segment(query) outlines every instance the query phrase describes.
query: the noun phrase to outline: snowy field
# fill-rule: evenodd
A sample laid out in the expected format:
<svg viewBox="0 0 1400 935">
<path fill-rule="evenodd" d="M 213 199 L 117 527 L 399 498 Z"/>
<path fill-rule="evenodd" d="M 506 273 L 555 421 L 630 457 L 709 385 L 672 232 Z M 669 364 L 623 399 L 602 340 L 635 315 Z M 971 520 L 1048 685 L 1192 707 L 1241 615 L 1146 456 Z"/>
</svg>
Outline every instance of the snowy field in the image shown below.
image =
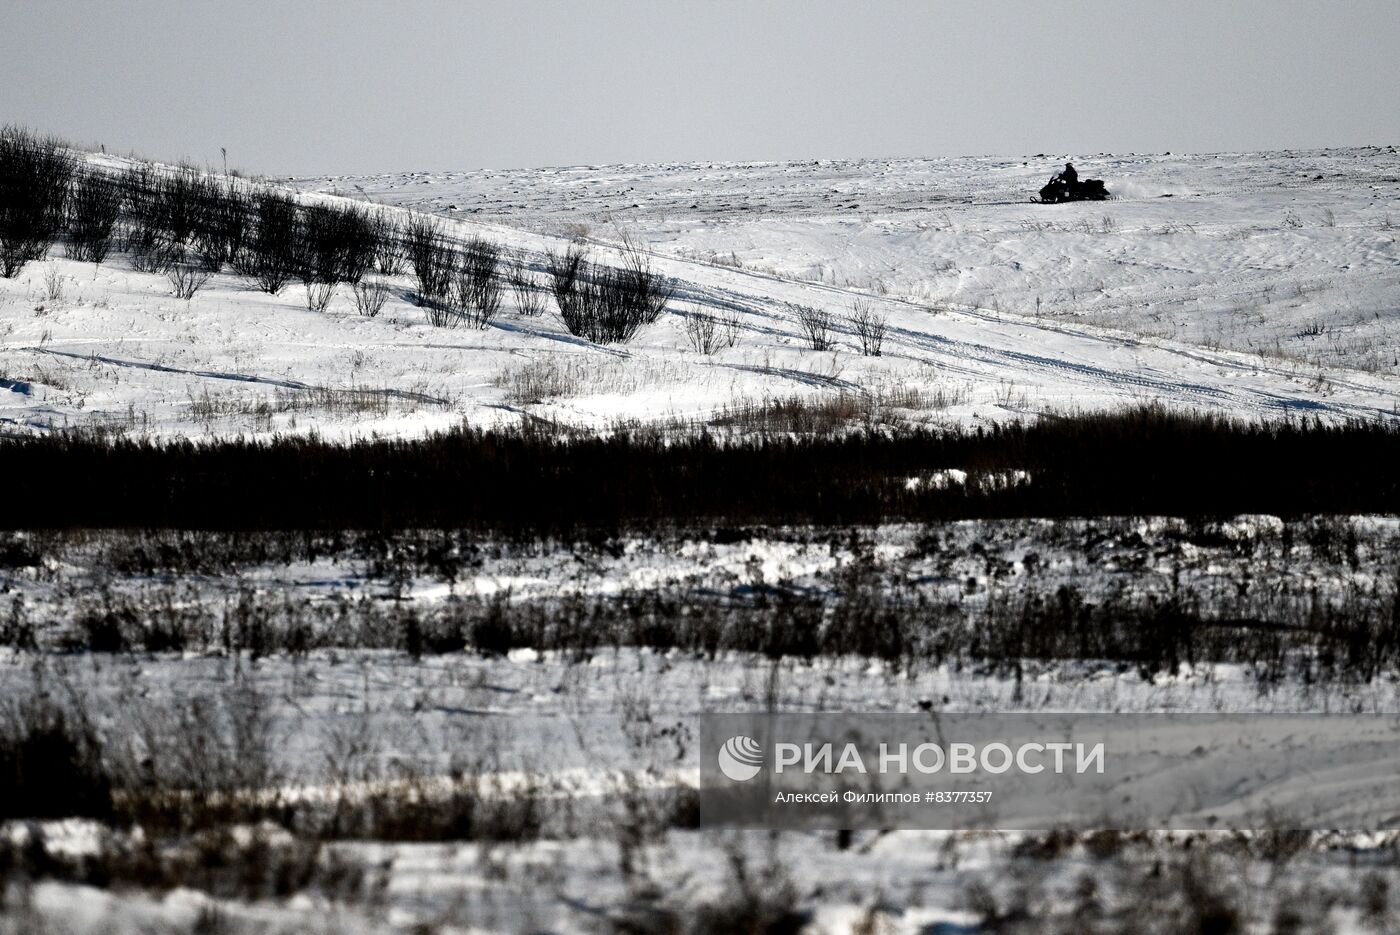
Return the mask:
<svg viewBox="0 0 1400 935">
<path fill-rule="evenodd" d="M 543 254 L 582 237 L 607 261 L 623 230 L 645 244 L 677 289 L 669 312 L 625 346 L 594 346 L 567 334 L 552 307 L 532 318 L 509 304 L 487 330 L 433 328 L 412 300 L 410 279 L 398 278 L 382 315 L 359 318 L 343 285 L 325 313 L 309 311 L 299 283 L 272 297 L 225 273 L 188 301 L 175 298 L 165 276 L 135 272 L 120 252 L 98 266 L 63 259 L 61 249 L 0 285 L 0 425 L 23 434 L 78 426 L 134 435 L 207 437 L 316 431 L 329 438 L 414 435 L 458 424 L 509 424 L 533 417 L 598 428 L 626 420 L 706 423 L 730 407 L 760 400 L 840 395 L 892 399 L 888 421 L 972 423 L 1148 402 L 1255 418 L 1392 416 L 1400 410 L 1400 249 L 1392 222 L 1400 219 L 1400 155 L 1390 148 L 1253 155 L 1086 158 L 1082 173 L 1106 178 L 1118 201 L 1045 207 L 1026 201 L 1056 166 L 1056 158 L 586 168 L 296 180 L 296 186 L 446 214 L 457 237 L 481 236 L 521 253 L 543 285 Z M 687 346 L 686 315 L 732 316 L 738 342 L 707 357 Z M 862 299 L 890 321 L 882 357 L 864 357 L 844 316 Z M 833 350 L 808 350 L 788 302 L 838 315 Z"/>
<path fill-rule="evenodd" d="M 125 808 L 150 810 L 144 832 L 89 819 L 6 824 L 7 859 L 29 868 L 44 853 L 49 881 L 8 891 L 10 930 L 222 932 L 723 932 L 888 933 L 1274 931 L 1384 932 L 1396 924 L 1400 841 L 1393 834 L 1187 833 L 758 833 L 690 829 L 702 711 L 1400 713 L 1395 678 L 1307 665 L 1328 650 L 1296 643 L 1285 666 L 1242 624 L 1199 640 L 1197 661 L 1158 665 L 1119 658 L 1016 659 L 969 645 L 1038 606 L 1107 607 L 1109 616 L 1186 597 L 1178 612 L 1219 619 L 1261 614 L 1302 634 L 1315 619 L 1389 618 L 1400 584 L 1394 519 L 1280 520 L 1259 516 L 1209 524 L 1169 520 L 1006 521 L 819 531 L 796 529 L 715 539 L 710 533 L 589 542 L 492 539 L 441 533 L 339 536 L 92 532 L 11 534 L 0 549 L 0 694 L 25 712 L 55 704 L 96 731 Z M 823 651 L 809 657 L 727 649 L 725 629 L 766 629 L 788 612 L 826 634 L 873 608 L 898 606 L 912 643 L 889 657 Z M 594 637 L 569 645 L 558 633 L 573 620 Z M 1328 766 L 1292 750 L 1295 768 L 1316 775 Z M 1222 917 L 1247 928 L 1209 928 Z M 1051 612 L 1038 628 L 1066 625 Z"/>
<path fill-rule="evenodd" d="M 1400 713 L 1400 525 L 1393 516 L 978 520 L 852 528 L 653 528 L 620 536 L 446 531 L 225 533 L 51 529 L 0 533 L 0 791 L 0 933 L 477 933 L 967 935 L 971 933 L 1388 932 L 1400 927 L 1400 839 L 1393 831 L 1156 833 L 722 832 L 695 828 L 699 716 L 710 711 Z M 568 334 L 552 304 L 528 316 L 513 295 L 486 329 L 433 327 L 415 300 L 412 276 L 392 276 L 383 313 L 361 318 L 343 283 L 325 311 L 310 311 L 300 282 L 272 297 L 226 271 L 185 301 L 163 274 L 137 272 L 121 250 L 96 266 L 52 253 L 0 285 L 0 434 L 26 436 L 72 429 L 130 438 L 414 437 L 445 428 L 555 421 L 588 429 L 657 422 L 677 431 L 744 424 L 736 414 L 766 400 L 841 401 L 867 425 L 966 425 L 1147 404 L 1261 420 L 1400 418 L 1400 153 L 1393 147 L 1242 155 L 1092 157 L 1076 162 L 1119 196 L 1107 203 L 1043 206 L 1028 201 L 1063 157 L 600 167 L 280 180 L 307 201 L 349 198 L 443 216 L 454 238 L 484 237 L 521 257 L 542 291 L 548 254 L 583 242 L 605 263 L 632 237 L 676 288 L 669 311 L 625 345 L 597 346 Z M 863 301 L 890 322 L 882 356 L 864 356 L 847 316 Z M 736 341 L 707 355 L 689 346 L 685 322 L 699 314 L 731 321 Z M 834 348 L 807 348 L 794 304 L 836 315 Z M 1387 798 L 1357 803 L 1370 828 L 1396 827 Z M 956 483 L 952 470 L 922 477 L 933 486 Z M 1328 769 L 1300 753 L 1300 776 Z"/>
</svg>

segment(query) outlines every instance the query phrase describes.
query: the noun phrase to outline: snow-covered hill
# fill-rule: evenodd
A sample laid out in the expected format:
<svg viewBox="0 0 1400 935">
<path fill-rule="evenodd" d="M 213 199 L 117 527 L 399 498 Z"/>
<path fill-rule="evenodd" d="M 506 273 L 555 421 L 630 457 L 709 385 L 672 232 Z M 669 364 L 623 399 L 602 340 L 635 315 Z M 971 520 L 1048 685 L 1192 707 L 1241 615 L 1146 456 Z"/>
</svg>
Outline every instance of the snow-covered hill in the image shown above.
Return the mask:
<svg viewBox="0 0 1400 935">
<path fill-rule="evenodd" d="M 239 277 L 221 274 L 189 302 L 174 298 L 164 276 L 134 272 L 120 253 L 98 267 L 53 257 L 0 284 L 0 422 L 11 432 L 94 424 L 133 434 L 220 436 L 315 430 L 331 437 L 416 434 L 459 423 L 512 423 L 530 415 L 599 427 L 620 419 L 708 419 L 734 403 L 794 395 L 867 394 L 898 400 L 900 419 L 964 422 L 1148 402 L 1259 417 L 1390 417 L 1400 412 L 1400 155 L 1392 148 L 1246 155 L 1118 157 L 1080 160 L 1082 175 L 1106 178 L 1118 201 L 1045 207 L 1026 201 L 1062 158 L 909 160 L 832 163 L 599 167 L 299 180 L 298 187 L 444 213 L 458 237 L 483 236 L 516 251 L 542 276 L 544 252 L 584 237 L 604 261 L 624 230 L 653 250 L 655 267 L 678 284 L 672 311 L 626 346 L 593 346 L 568 334 L 552 310 L 531 318 L 509 305 L 487 330 L 433 328 L 413 302 L 410 277 L 392 280 L 393 296 L 378 319 L 359 318 L 343 286 L 325 314 L 308 311 L 300 284 L 270 298 Z M 863 298 L 890 319 L 884 355 L 864 358 L 849 326 L 838 320 L 834 350 L 807 350 L 789 302 L 846 314 Z M 707 357 L 686 345 L 683 316 L 692 312 L 735 316 L 738 344 Z"/>
<path fill-rule="evenodd" d="M 1249 154 L 1102 156 L 1080 160 L 1082 174 L 1105 179 L 1117 199 L 1112 203 L 1038 207 L 1027 203 L 1063 157 L 584 167 L 503 172 L 431 173 L 303 180 L 304 185 L 462 217 L 474 217 L 558 232 L 623 224 L 669 254 L 935 302 L 998 308 L 1010 313 L 1101 324 L 1137 333 L 1345 367 L 1394 372 L 1400 368 L 1392 326 L 1400 303 L 1400 153 L 1392 147 Z"/>
</svg>

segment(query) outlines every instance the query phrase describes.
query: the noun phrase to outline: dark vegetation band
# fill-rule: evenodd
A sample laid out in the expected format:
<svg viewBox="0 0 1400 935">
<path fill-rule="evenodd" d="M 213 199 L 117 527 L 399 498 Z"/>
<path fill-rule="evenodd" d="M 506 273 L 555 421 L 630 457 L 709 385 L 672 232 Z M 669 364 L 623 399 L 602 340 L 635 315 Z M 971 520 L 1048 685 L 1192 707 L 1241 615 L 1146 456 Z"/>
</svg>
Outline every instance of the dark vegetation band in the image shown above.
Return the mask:
<svg viewBox="0 0 1400 935">
<path fill-rule="evenodd" d="M 1190 516 L 1259 514 L 1400 513 L 1400 426 L 1393 422 L 1249 424 L 1222 417 L 1145 408 L 979 428 L 817 436 L 763 435 L 742 438 L 641 428 L 587 436 L 529 426 L 506 430 L 461 429 L 414 440 L 372 440 L 343 445 L 310 438 L 212 442 L 116 440 L 70 435 L 0 441 L 0 464 L 14 484 L 0 517 L 3 528 L 144 527 L 231 529 L 382 529 L 420 527 L 535 531 L 653 527 L 657 524 L 839 524 L 991 517 L 1042 517 L 1147 514 Z"/>
</svg>

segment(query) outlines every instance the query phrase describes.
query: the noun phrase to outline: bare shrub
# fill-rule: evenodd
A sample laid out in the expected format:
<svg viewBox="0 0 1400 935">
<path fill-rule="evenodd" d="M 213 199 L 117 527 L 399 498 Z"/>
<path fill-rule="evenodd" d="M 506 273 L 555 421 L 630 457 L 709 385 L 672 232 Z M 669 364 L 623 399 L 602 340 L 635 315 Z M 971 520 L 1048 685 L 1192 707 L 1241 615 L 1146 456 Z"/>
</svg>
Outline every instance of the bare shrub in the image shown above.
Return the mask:
<svg viewBox="0 0 1400 935">
<path fill-rule="evenodd" d="M 374 388 L 353 386 L 344 388 L 310 387 L 275 391 L 271 397 L 247 397 L 236 394 L 212 394 L 206 389 L 200 395 L 190 394 L 188 413 L 192 420 L 207 424 L 222 418 L 245 418 L 259 431 L 271 431 L 275 414 L 311 412 L 333 415 L 365 415 L 383 418 L 391 413 L 397 398 L 388 391 Z M 167 633 L 159 638 L 167 643 L 184 641 L 184 633 Z"/>
<path fill-rule="evenodd" d="M 21 128 L 7 126 L 0 130 L 0 277 L 13 278 L 28 261 L 42 259 L 62 228 L 74 164 L 65 147 L 57 139 L 36 137 Z"/>
<path fill-rule="evenodd" d="M 96 263 L 102 262 L 109 253 L 114 229 L 120 213 L 123 198 L 120 186 L 106 173 L 90 170 L 83 173 L 75 182 L 69 202 L 67 255 L 72 259 Z"/>
<path fill-rule="evenodd" d="M 388 285 L 381 279 L 365 279 L 353 285 L 353 294 L 357 312 L 364 317 L 372 318 L 377 316 L 383 308 L 387 300 L 389 293 Z"/>
<path fill-rule="evenodd" d="M 686 900 L 651 879 L 641 879 L 634 888 L 636 896 L 607 919 L 608 930 L 615 935 L 633 935 L 637 933 L 673 933 L 677 935 L 784 935 L 807 930 L 814 914 L 800 907 L 799 893 L 789 871 L 771 850 L 762 864 L 751 867 L 748 857 L 735 844 L 727 847 L 728 878 L 720 895 L 704 900 Z M 624 876 L 634 876 L 634 868 L 624 864 Z M 625 842 L 620 842 L 619 849 L 628 852 Z"/>
<path fill-rule="evenodd" d="M 462 311 L 446 301 L 430 302 L 422 304 L 428 322 L 432 327 L 455 328 L 462 324 L 463 318 Z"/>
<path fill-rule="evenodd" d="M 44 269 L 43 280 L 45 292 L 45 297 L 48 302 L 58 302 L 62 300 L 64 292 L 64 279 L 57 267 L 49 263 Z"/>
<path fill-rule="evenodd" d="M 539 838 L 546 814 L 540 783 L 531 779 L 502 796 L 500 782 L 483 775 L 492 769 L 488 761 L 463 762 L 454 756 L 449 780 L 424 774 L 412 766 L 400 766 L 390 786 L 376 789 L 365 796 L 351 796 L 339 802 L 331 821 L 317 831 L 324 837 L 426 842 L 474 840 L 478 841 L 523 842 Z"/>
<path fill-rule="evenodd" d="M 211 196 L 212 183 L 197 170 L 189 166 L 182 166 L 173 172 L 161 174 L 153 192 L 156 212 L 172 242 L 181 246 L 192 244 L 201 224 L 203 214 Z"/>
<path fill-rule="evenodd" d="M 127 245 L 133 268 L 140 272 L 151 273 L 165 273 L 175 264 L 183 260 L 183 250 L 170 242 L 157 230 L 141 230 L 134 236 L 128 238 Z"/>
<path fill-rule="evenodd" d="M 331 283 L 342 281 L 356 283 L 374 266 L 377 254 L 377 235 L 376 226 L 367 211 L 356 206 L 338 206 L 313 203 L 302 208 L 298 240 L 301 278 L 306 282 Z"/>
<path fill-rule="evenodd" d="M 693 311 L 685 316 L 683 325 L 685 336 L 692 349 L 704 355 L 712 355 L 720 347 L 718 324 L 714 317 L 697 311 Z"/>
<path fill-rule="evenodd" d="M 176 263 L 169 268 L 167 276 L 176 297 L 188 301 L 204 286 L 209 282 L 212 274 L 206 270 L 195 266 L 183 263 Z"/>
<path fill-rule="evenodd" d="M 193 236 L 193 247 L 208 271 L 217 272 L 226 264 L 237 263 L 246 246 L 250 229 L 251 198 L 232 184 L 221 186 L 210 181 L 202 190 L 202 204 Z"/>
<path fill-rule="evenodd" d="M 430 321 L 434 318 L 434 307 L 444 307 L 452 287 L 455 262 L 454 251 L 444 236 L 440 225 L 425 216 L 415 216 L 404 228 L 405 250 L 417 281 L 417 303 L 427 308 Z"/>
<path fill-rule="evenodd" d="M 571 245 L 561 257 L 550 253 L 548 260 L 561 319 L 570 333 L 596 343 L 625 343 L 633 338 L 640 328 L 657 320 L 673 295 L 673 287 L 651 270 L 649 256 L 628 241 L 624 241 L 622 265 L 618 267 L 599 266 L 588 262 L 583 248 Z"/>
<path fill-rule="evenodd" d="M 455 297 L 464 319 L 479 329 L 484 329 L 499 311 L 502 294 L 502 284 L 499 270 L 500 262 L 500 248 L 489 242 L 478 238 L 467 242 L 464 247 L 455 282 Z"/>
<path fill-rule="evenodd" d="M 551 287 L 562 315 L 566 305 L 571 303 L 576 293 L 581 272 L 587 268 L 587 249 L 583 246 L 571 243 L 560 255 L 551 251 L 546 254 L 546 266 L 551 279 Z"/>
<path fill-rule="evenodd" d="M 736 346 L 738 339 L 738 318 L 732 311 L 722 316 L 717 316 L 697 311 L 692 311 L 684 317 L 683 329 L 688 342 L 693 350 L 708 356 L 721 349 Z"/>
<path fill-rule="evenodd" d="M 1390 897 L 1391 885 L 1386 879 L 1372 871 L 1361 878 L 1358 888 L 1358 900 L 1361 910 L 1362 918 L 1382 930 L 1390 916 Z"/>
<path fill-rule="evenodd" d="M 639 307 L 643 324 L 651 324 L 657 321 L 664 312 L 668 303 L 674 296 L 674 284 L 652 270 L 649 256 L 640 245 L 624 232 L 622 236 L 622 268 L 626 285 L 632 293 L 631 301 Z"/>
<path fill-rule="evenodd" d="M 290 282 L 297 269 L 297 216 L 295 203 L 285 195 L 264 191 L 254 196 L 252 233 L 248 249 L 246 271 L 252 275 L 263 292 L 275 295 Z"/>
<path fill-rule="evenodd" d="M 562 293 L 556 288 L 556 299 L 558 303 L 560 317 L 568 332 L 596 343 L 605 343 L 606 339 L 602 326 L 606 311 L 603 307 L 605 292 L 598 280 L 606 275 L 606 271 L 589 266 L 581 267 L 579 277 L 575 279 L 570 292 Z M 607 295 L 614 295 L 609 289 Z"/>
<path fill-rule="evenodd" d="M 1060 900 L 1047 891 L 1043 863 L 1064 859 L 1064 848 L 1074 847 L 1073 835 L 1036 840 L 996 876 L 978 876 L 968 881 L 963 906 L 980 917 L 980 931 L 1012 933 L 1070 932 L 1183 932 L 1223 935 L 1259 930 L 1275 932 L 1328 931 L 1318 924 L 1319 912 L 1286 893 L 1274 877 L 1252 884 L 1242 864 L 1225 848 L 1215 848 L 1190 837 L 1184 847 L 1150 840 L 1131 844 L 1131 854 L 1100 864 L 1093 875 L 1083 877 L 1074 900 Z M 1273 925 L 1260 929 L 1250 918 L 1273 910 Z"/>
<path fill-rule="evenodd" d="M 186 262 L 187 254 L 203 228 L 211 204 L 218 196 L 217 188 L 193 169 L 186 167 L 170 173 L 160 173 L 148 166 L 144 166 L 126 177 L 129 227 L 125 239 L 126 248 L 131 255 L 133 267 L 142 272 L 167 273 L 174 265 Z M 206 257 L 205 266 L 212 266 Z"/>
<path fill-rule="evenodd" d="M 402 227 L 391 217 L 383 212 L 373 218 L 376 245 L 375 260 L 375 267 L 381 275 L 390 276 L 399 275 L 403 272 L 406 256 Z"/>
<path fill-rule="evenodd" d="M 853 304 L 849 322 L 859 341 L 864 356 L 881 356 L 882 346 L 887 330 L 887 317 L 883 314 L 876 312 L 870 302 L 858 299 Z"/>
<path fill-rule="evenodd" d="M 831 333 L 834 323 L 834 319 L 831 313 L 825 310 L 803 305 L 790 303 L 788 307 L 794 317 L 810 348 L 817 351 L 829 350 L 835 343 Z"/>
<path fill-rule="evenodd" d="M 122 793 L 116 804 L 126 817 L 151 827 L 187 831 L 266 815 L 277 807 L 275 791 L 281 777 L 274 753 L 278 738 L 268 697 L 240 683 L 216 693 L 176 698 L 167 703 L 143 705 L 132 712 L 125 745 L 109 748 Z M 267 796 L 248 795 L 258 790 L 270 790 Z"/>
<path fill-rule="evenodd" d="M 124 249 L 130 254 L 133 268 L 141 272 L 162 273 L 168 269 L 179 247 L 172 244 L 162 224 L 154 192 L 158 181 L 151 166 L 142 166 L 125 175 L 123 182 L 126 188 L 127 224 L 123 240 Z"/>
<path fill-rule="evenodd" d="M 588 298 L 587 278 L 591 269 L 587 248 L 571 242 L 560 255 L 551 251 L 547 255 L 547 265 L 552 281 L 552 289 L 561 318 L 569 332 L 577 334 L 582 330 L 589 315 L 585 308 Z"/>
<path fill-rule="evenodd" d="M 545 312 L 546 296 L 535 281 L 521 253 L 517 252 L 512 257 L 506 271 L 506 276 L 516 299 L 517 307 L 522 314 L 529 317 L 537 317 Z"/>
<path fill-rule="evenodd" d="M 188 249 L 197 246 L 198 235 L 207 228 L 206 220 L 213 212 L 211 206 L 221 197 L 218 187 L 192 167 L 184 167 L 169 171 L 158 171 L 147 164 L 123 176 L 128 225 L 125 244 L 132 257 L 133 266 L 142 272 L 166 272 L 172 264 L 184 261 Z"/>
<path fill-rule="evenodd" d="M 336 282 L 322 282 L 310 281 L 305 284 L 307 295 L 307 306 L 310 311 L 320 313 L 325 313 L 336 287 Z"/>
</svg>

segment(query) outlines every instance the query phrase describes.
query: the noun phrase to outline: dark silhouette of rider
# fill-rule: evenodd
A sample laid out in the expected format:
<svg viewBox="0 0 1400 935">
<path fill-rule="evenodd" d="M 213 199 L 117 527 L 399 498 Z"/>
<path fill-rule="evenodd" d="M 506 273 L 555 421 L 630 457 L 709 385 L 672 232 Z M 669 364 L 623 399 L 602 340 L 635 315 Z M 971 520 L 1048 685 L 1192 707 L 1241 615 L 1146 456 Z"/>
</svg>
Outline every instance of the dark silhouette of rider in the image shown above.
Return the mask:
<svg viewBox="0 0 1400 935">
<path fill-rule="evenodd" d="M 1070 162 L 1066 162 L 1065 168 L 1060 174 L 1059 178 L 1072 187 L 1077 183 L 1078 175 L 1077 171 Z"/>
</svg>

